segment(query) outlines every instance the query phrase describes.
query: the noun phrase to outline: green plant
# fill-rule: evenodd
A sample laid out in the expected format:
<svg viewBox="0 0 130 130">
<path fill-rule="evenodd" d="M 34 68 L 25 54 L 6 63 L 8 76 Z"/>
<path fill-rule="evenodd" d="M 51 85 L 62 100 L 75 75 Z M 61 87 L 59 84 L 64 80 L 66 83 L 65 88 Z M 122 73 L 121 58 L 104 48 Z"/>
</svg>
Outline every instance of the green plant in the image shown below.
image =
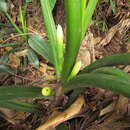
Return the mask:
<svg viewBox="0 0 130 130">
<path fill-rule="evenodd" d="M 30 47 L 36 52 L 47 60 L 51 62 L 54 66 L 56 73 L 57 79 L 57 83 L 54 90 L 47 86 L 42 88 L 29 86 L 10 86 L 11 89 L 7 86 L 0 87 L 0 100 L 4 100 L 7 101 L 11 99 L 15 99 L 16 97 L 21 98 L 25 97 L 26 98 L 36 97 L 43 98 L 53 99 L 57 99 L 60 95 L 65 94 L 71 90 L 73 90 L 70 96 L 68 104 L 65 106 L 69 106 L 77 97 L 77 96 L 83 92 L 86 85 L 93 87 L 98 87 L 113 91 L 128 97 L 130 97 L 130 75 L 118 69 L 117 69 L 110 66 L 122 65 L 126 65 L 130 64 L 130 53 L 117 54 L 102 58 L 91 64 L 84 69 L 80 73 L 79 70 L 81 64 L 80 61 L 76 61 L 77 56 L 78 54 L 79 48 L 89 25 L 91 24 L 92 16 L 96 7 L 98 0 L 88 0 L 90 1 L 82 0 L 65 0 L 65 5 L 66 25 L 67 29 L 66 34 L 66 41 L 62 40 L 64 39 L 62 30 L 60 26 L 56 26 L 53 18 L 52 11 L 56 1 L 54 0 L 40 0 L 43 15 L 45 24 L 47 30 L 49 42 L 38 35 L 29 36 L 28 42 Z M 14 109 L 18 109 L 15 106 Z M 64 42 L 66 43 L 64 46 Z"/>
<path fill-rule="evenodd" d="M 108 27 L 105 21 L 99 20 L 101 21 L 94 21 L 93 24 L 98 25 L 100 28 L 101 26 L 102 31 L 105 32 L 108 30 Z"/>
<path fill-rule="evenodd" d="M 25 59 L 28 58 L 28 60 L 32 63 L 35 68 L 39 68 L 39 60 L 34 50 L 30 48 L 29 44 L 28 43 L 28 39 L 30 35 L 28 32 L 27 25 L 27 12 L 28 2 L 32 2 L 30 1 L 26 1 L 26 3 L 21 7 L 20 5 L 19 10 L 19 24 L 20 24 L 19 26 L 14 22 L 12 18 L 8 12 L 9 11 L 9 7 L 8 3 L 4 0 L 1 0 L 0 3 L 0 11 L 4 13 L 9 20 L 11 24 L 12 25 L 7 26 L 5 30 L 5 24 L 1 24 L 2 29 L 0 33 L 1 36 L 4 36 L 11 33 L 17 31 L 15 32 L 19 33 L 19 36 L 21 36 L 23 40 L 22 42 L 20 41 L 21 42 L 8 43 L 0 44 L 0 47 L 13 47 L 16 49 L 13 49 L 10 51 L 6 53 L 0 58 L 0 62 L 6 64 L 8 63 L 8 58 L 10 55 L 11 54 L 16 52 L 19 51 L 26 49 L 28 50 L 25 57 L 24 57 Z"/>
<path fill-rule="evenodd" d="M 117 11 L 116 6 L 116 2 L 113 0 L 107 0 L 107 1 L 110 5 L 112 9 L 112 12 L 115 14 Z"/>
</svg>

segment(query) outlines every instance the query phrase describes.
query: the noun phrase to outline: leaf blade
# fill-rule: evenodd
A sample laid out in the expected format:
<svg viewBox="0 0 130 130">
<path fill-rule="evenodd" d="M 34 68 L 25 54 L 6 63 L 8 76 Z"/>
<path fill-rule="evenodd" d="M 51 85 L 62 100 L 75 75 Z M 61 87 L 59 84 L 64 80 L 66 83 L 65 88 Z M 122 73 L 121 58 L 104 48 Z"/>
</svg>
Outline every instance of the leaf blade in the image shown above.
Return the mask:
<svg viewBox="0 0 130 130">
<path fill-rule="evenodd" d="M 27 54 L 27 56 L 29 60 L 33 65 L 34 67 L 38 69 L 39 67 L 39 60 L 37 56 L 34 51 L 30 48 L 29 47 Z"/>
<path fill-rule="evenodd" d="M 107 56 L 103 58 L 96 61 L 83 69 L 81 72 L 82 73 L 90 72 L 95 69 L 106 66 L 110 66 L 123 65 L 129 65 L 130 63 L 130 53 L 129 52 L 127 53 L 122 53 L 116 54 L 109 56 Z"/>
<path fill-rule="evenodd" d="M 50 2 L 51 9 L 53 10 L 54 7 L 56 3 L 56 0 L 49 0 Z"/>
<path fill-rule="evenodd" d="M 60 70 L 58 58 L 57 46 L 56 33 L 56 29 L 54 21 L 52 14 L 52 10 L 50 6 L 50 4 L 48 0 L 40 0 L 42 11 L 42 15 L 43 13 L 44 20 L 47 30 L 50 43 L 51 53 L 51 54 L 53 61 L 56 71 L 57 76 L 59 79 L 60 75 Z"/>
<path fill-rule="evenodd" d="M 69 82 L 64 86 L 66 87 L 65 90 L 66 92 L 66 90 L 78 88 L 82 86 L 83 87 L 88 87 L 87 85 L 89 85 L 89 87 L 94 87 L 101 88 L 108 90 L 110 90 L 117 93 L 121 94 L 127 97 L 130 97 L 130 82 L 129 82 L 130 80 L 117 76 L 110 75 L 106 74 L 92 73 L 88 73 L 86 74 L 81 74 L 76 77 Z"/>
<path fill-rule="evenodd" d="M 108 74 L 121 77 L 126 79 L 130 80 L 130 75 L 123 71 L 117 68 L 109 67 L 102 67 L 97 69 L 96 69 L 91 72 L 93 73 L 97 73 Z"/>
<path fill-rule="evenodd" d="M 1 86 L 0 89 L 0 100 L 9 100 L 19 98 L 17 99 L 24 98 L 50 98 L 48 97 L 43 96 L 41 92 L 42 90 L 42 88 L 38 87 L 30 86 L 22 85 L 19 85 L 15 86 Z"/>
<path fill-rule="evenodd" d="M 44 58 L 48 60 L 52 63 L 53 63 L 52 56 L 51 58 L 49 44 L 46 42 L 48 41 L 46 41 L 39 35 L 33 35 L 32 37 L 31 35 L 28 41 L 29 44 L 32 49 L 40 55 L 44 57 Z"/>
<path fill-rule="evenodd" d="M 66 47 L 64 59 L 63 69 L 62 74 L 62 78 L 63 82 L 67 79 L 70 74 L 73 67 L 75 63 L 76 59 L 79 49 L 81 41 L 82 29 L 82 11 L 81 0 L 65 0 L 65 9 L 66 19 L 67 31 L 66 35 L 67 33 L 66 40 Z"/>
<path fill-rule="evenodd" d="M 3 101 L 0 101 L 0 107 L 2 107 L 16 110 L 22 112 L 38 113 L 40 111 L 40 107 L 36 105 L 22 102 L 18 101 L 5 101 L 7 102 Z"/>
</svg>

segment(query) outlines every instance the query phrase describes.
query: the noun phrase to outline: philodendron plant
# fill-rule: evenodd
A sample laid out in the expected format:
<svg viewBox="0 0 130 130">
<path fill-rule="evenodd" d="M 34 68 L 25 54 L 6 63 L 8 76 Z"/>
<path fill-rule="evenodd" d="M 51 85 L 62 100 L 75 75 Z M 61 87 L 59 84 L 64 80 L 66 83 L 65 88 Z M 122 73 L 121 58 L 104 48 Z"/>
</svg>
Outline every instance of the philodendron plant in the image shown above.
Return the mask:
<svg viewBox="0 0 130 130">
<path fill-rule="evenodd" d="M 18 110 L 19 111 L 31 112 L 33 113 L 39 111 L 40 107 L 33 104 L 30 104 L 16 100 L 17 98 L 21 99 L 26 98 L 37 98 L 56 99 L 62 95 L 65 94 L 71 90 L 73 90 L 70 96 L 67 106 L 71 104 L 77 97 L 78 95 L 82 93 L 87 86 L 93 87 L 97 87 L 113 91 L 128 97 L 130 97 L 130 75 L 124 72 L 119 69 L 115 68 L 116 65 L 130 65 L 130 53 L 117 54 L 105 57 L 91 64 L 85 68 L 81 71 L 80 71 L 81 62 L 76 60 L 80 46 L 85 35 L 87 29 L 91 23 L 92 17 L 97 4 L 98 0 L 64 0 L 65 10 L 66 35 L 66 37 L 63 33 L 61 25 L 56 25 L 54 21 L 52 13 L 56 0 L 40 0 L 42 12 L 48 36 L 48 41 L 44 39 L 40 36 L 35 34 L 30 36 L 28 42 L 29 46 L 34 50 L 40 55 L 42 56 L 52 64 L 54 65 L 55 70 L 56 74 L 57 82 L 55 89 L 50 88 L 48 84 L 48 86 L 35 87 L 37 86 L 18 86 L 20 85 L 14 86 L 0 86 L 0 106 Z"/>
</svg>

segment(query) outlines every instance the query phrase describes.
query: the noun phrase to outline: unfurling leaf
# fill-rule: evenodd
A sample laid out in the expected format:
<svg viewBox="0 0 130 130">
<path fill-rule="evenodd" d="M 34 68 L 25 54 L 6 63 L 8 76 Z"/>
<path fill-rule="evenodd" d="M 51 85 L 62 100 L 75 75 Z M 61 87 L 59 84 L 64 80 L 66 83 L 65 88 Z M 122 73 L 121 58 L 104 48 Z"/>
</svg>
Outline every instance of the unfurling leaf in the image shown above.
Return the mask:
<svg viewBox="0 0 130 130">
<path fill-rule="evenodd" d="M 62 28 L 59 24 L 57 27 L 57 43 L 58 57 L 60 69 L 60 73 L 62 70 L 64 58 L 64 45 L 63 44 L 64 36 Z"/>
<path fill-rule="evenodd" d="M 68 79 L 69 80 L 75 77 L 78 73 L 81 67 L 81 61 L 77 61 L 73 68 L 71 73 Z"/>
</svg>

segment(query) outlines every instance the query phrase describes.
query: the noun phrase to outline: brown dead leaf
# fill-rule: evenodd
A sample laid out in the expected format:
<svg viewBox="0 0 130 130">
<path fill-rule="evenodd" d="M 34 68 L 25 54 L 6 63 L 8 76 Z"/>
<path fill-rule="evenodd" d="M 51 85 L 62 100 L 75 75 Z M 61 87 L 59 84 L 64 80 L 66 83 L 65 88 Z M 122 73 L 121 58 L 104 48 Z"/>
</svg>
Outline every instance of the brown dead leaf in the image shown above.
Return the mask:
<svg viewBox="0 0 130 130">
<path fill-rule="evenodd" d="M 13 54 L 12 53 L 9 57 L 9 62 L 8 63 L 12 66 L 16 68 L 20 66 L 20 59 L 17 55 Z"/>
<path fill-rule="evenodd" d="M 113 102 L 113 103 L 109 105 L 105 108 L 101 110 L 100 115 L 101 116 L 102 116 L 113 111 L 115 106 L 115 102 Z"/>
<path fill-rule="evenodd" d="M 0 107 L 0 112 L 2 112 L 5 116 L 9 118 L 13 118 L 15 116 L 16 112 L 15 110 L 11 110 L 9 109 Z"/>
<path fill-rule="evenodd" d="M 105 38 L 99 43 L 98 47 L 103 47 L 109 43 L 114 36 L 117 31 L 118 31 L 119 25 L 118 23 L 117 25 L 116 25 L 110 29 L 109 30 Z"/>
<path fill-rule="evenodd" d="M 28 51 L 28 49 L 25 49 L 21 51 L 15 53 L 16 56 L 19 57 L 26 56 Z"/>
<path fill-rule="evenodd" d="M 109 117 L 104 121 L 105 122 L 101 124 L 101 128 L 103 129 L 104 128 L 105 129 L 108 125 L 108 127 L 111 126 L 111 125 L 122 117 L 123 117 L 127 110 L 128 103 L 129 99 L 123 96 L 120 96 L 114 108 L 114 110 L 110 117 Z"/>
<path fill-rule="evenodd" d="M 15 124 L 15 123 L 14 119 L 13 119 L 16 114 L 16 111 L 15 110 L 11 110 L 7 108 L 4 108 L 0 107 L 0 116 L 2 117 L 9 122 L 13 124 Z"/>
<path fill-rule="evenodd" d="M 6 47 L 5 50 L 8 51 L 12 50 L 14 48 L 10 47 Z"/>
<path fill-rule="evenodd" d="M 93 36 L 92 32 L 89 31 L 87 35 L 85 37 L 80 48 L 78 56 L 78 61 L 79 59 L 82 63 L 81 69 L 82 69 L 87 66 L 92 62 L 95 61 L 95 53 L 94 46 L 96 45 L 96 41 L 94 37 Z"/>
<path fill-rule="evenodd" d="M 126 34 L 126 32 L 130 26 L 130 20 L 128 19 L 127 19 L 120 21 L 120 22 L 111 28 L 109 30 L 107 33 L 105 38 L 101 40 L 101 41 L 98 45 L 99 48 L 103 48 L 104 46 L 108 45 L 117 32 L 118 32 L 122 37 L 125 32 Z"/>
<path fill-rule="evenodd" d="M 39 130 L 50 130 L 54 128 L 61 123 L 68 120 L 73 118 L 78 114 L 80 113 L 82 107 L 85 103 L 84 97 L 82 96 L 80 96 L 70 107 L 63 112 L 57 112 L 54 114 L 53 112 L 53 116 L 50 116 L 53 118 L 51 118 L 38 128 L 36 129 Z"/>
<path fill-rule="evenodd" d="M 48 64 L 40 63 L 40 66 L 39 71 L 43 73 L 45 77 L 46 80 L 51 80 L 55 79 L 54 70 L 54 68 L 47 65 Z"/>
</svg>

